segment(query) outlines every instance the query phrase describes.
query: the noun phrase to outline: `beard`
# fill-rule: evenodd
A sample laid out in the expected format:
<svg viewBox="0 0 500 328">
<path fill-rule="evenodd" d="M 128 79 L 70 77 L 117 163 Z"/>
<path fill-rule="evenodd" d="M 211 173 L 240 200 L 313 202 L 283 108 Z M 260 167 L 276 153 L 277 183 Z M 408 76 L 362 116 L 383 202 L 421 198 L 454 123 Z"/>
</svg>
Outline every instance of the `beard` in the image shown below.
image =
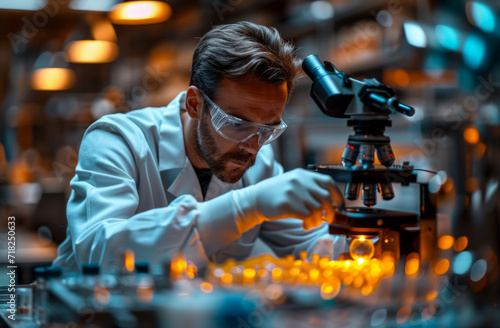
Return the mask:
<svg viewBox="0 0 500 328">
<path fill-rule="evenodd" d="M 197 132 L 194 136 L 195 148 L 199 156 L 203 158 L 216 177 L 220 180 L 226 183 L 235 183 L 240 180 L 246 171 L 255 164 L 256 155 L 243 151 L 226 153 L 218 157 L 216 156 L 218 148 L 213 134 L 218 133 L 210 128 L 211 124 L 209 121 L 208 111 L 204 109 L 198 123 Z M 233 160 L 242 163 L 247 163 L 247 167 L 228 167 L 228 163 Z"/>
</svg>

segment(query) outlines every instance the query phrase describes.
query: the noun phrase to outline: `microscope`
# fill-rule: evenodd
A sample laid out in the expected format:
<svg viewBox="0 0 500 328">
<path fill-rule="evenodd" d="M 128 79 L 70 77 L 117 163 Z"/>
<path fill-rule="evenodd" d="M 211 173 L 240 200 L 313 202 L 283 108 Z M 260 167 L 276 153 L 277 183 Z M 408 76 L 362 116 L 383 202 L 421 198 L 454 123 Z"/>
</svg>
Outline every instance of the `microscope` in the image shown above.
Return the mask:
<svg viewBox="0 0 500 328">
<path fill-rule="evenodd" d="M 305 58 L 302 65 L 303 70 L 312 80 L 311 96 L 325 115 L 337 118 L 347 119 L 347 125 L 354 128 L 354 135 L 349 136 L 341 160 L 342 165 L 325 164 L 309 165 L 307 169 L 332 176 L 336 181 L 345 183 L 344 197 L 349 200 L 357 200 L 361 189 L 363 207 L 338 208 L 334 221 L 330 226 L 330 233 L 344 235 L 350 238 L 375 240 L 374 257 L 380 257 L 389 252 L 396 260 L 402 255 L 407 255 L 414 252 L 418 253 L 421 261 L 432 261 L 436 255 L 437 236 L 436 231 L 436 210 L 429 193 L 427 184 L 419 182 L 419 213 L 396 211 L 372 207 L 377 203 L 377 190 L 383 200 L 392 200 L 395 196 L 392 184 L 399 183 L 403 186 L 407 186 L 411 183 L 417 183 L 417 175 L 408 161 L 400 165 L 394 165 L 395 157 L 390 144 L 390 138 L 384 135 L 385 129 L 391 126 L 390 114 L 397 112 L 407 116 L 413 116 L 415 112 L 413 108 L 398 101 L 392 88 L 374 79 L 357 80 L 338 70 L 328 61 L 322 62 L 317 55 L 312 54 Z M 374 165 L 374 156 L 375 152 L 381 165 Z"/>
</svg>

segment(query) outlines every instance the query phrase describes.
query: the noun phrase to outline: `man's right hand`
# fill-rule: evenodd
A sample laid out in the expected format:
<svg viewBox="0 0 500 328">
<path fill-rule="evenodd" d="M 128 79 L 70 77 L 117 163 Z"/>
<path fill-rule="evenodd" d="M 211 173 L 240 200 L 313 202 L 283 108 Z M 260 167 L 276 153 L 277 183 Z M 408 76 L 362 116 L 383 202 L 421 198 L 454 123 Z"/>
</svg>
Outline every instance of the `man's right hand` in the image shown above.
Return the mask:
<svg viewBox="0 0 500 328">
<path fill-rule="evenodd" d="M 333 199 L 338 205 L 343 206 L 344 199 L 335 182 L 330 176 L 301 169 L 297 169 L 262 181 L 252 186 L 238 190 L 235 200 L 242 200 L 238 206 L 244 219 L 255 221 L 255 216 L 259 217 L 259 221 L 274 220 L 285 218 L 297 218 L 303 220 L 304 229 L 308 230 L 321 224 L 323 220 L 329 223 L 333 222 L 335 214 L 332 203 Z"/>
</svg>

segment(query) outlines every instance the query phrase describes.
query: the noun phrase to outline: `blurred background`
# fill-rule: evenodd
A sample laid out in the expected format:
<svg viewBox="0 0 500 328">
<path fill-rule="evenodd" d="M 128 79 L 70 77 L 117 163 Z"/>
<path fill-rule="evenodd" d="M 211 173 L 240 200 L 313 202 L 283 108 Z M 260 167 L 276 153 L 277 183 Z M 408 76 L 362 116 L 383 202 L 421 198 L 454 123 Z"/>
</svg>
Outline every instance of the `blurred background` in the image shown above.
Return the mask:
<svg viewBox="0 0 500 328">
<path fill-rule="evenodd" d="M 410 118 L 398 114 L 392 115 L 393 125 L 385 133 L 390 136 L 397 162 L 410 161 L 415 167 L 442 173 L 434 180 L 434 190 L 440 201 L 439 235 L 466 236 L 472 254 L 464 272 L 470 269 L 476 260 L 486 259 L 487 269 L 474 283 L 478 292 L 485 292 L 485 286 L 498 283 L 499 217 L 500 110 L 498 103 L 500 92 L 500 5 L 498 1 L 474 0 L 341 0 L 319 1 L 293 0 L 180 0 L 131 2 L 115 0 L 2 0 L 0 4 L 0 198 L 1 234 L 7 230 L 7 216 L 16 216 L 17 261 L 28 268 L 49 263 L 56 255 L 56 247 L 65 237 L 66 222 L 65 207 L 70 192 L 69 183 L 77 163 L 79 143 L 87 127 L 103 115 L 126 112 L 148 106 L 164 106 L 188 86 L 192 54 L 198 41 L 212 26 L 245 20 L 277 28 L 284 38 L 295 44 L 301 57 L 313 53 L 355 78 L 374 78 L 393 87 L 403 102 L 415 107 L 417 114 Z M 279 160 L 287 170 L 315 163 L 339 164 L 348 135 L 353 133 L 344 120 L 324 116 L 309 95 L 312 81 L 302 72 L 283 118 L 290 127 L 275 144 Z M 405 200 L 393 203 L 401 209 L 418 211 L 418 197 L 396 191 Z M 21 281 L 30 282 L 26 269 L 19 272 Z M 6 254 L 6 240 L 1 238 L 2 252 Z"/>
</svg>

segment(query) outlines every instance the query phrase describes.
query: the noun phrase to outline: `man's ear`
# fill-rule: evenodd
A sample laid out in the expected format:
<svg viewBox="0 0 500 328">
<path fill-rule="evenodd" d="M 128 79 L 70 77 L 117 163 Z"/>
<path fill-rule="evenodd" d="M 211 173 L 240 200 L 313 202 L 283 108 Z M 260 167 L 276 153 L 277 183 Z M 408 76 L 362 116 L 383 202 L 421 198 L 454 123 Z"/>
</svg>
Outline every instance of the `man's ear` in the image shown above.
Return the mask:
<svg viewBox="0 0 500 328">
<path fill-rule="evenodd" d="M 186 94 L 185 107 L 188 114 L 191 118 L 196 119 L 200 119 L 203 108 L 203 97 L 201 93 L 197 87 L 195 86 L 190 86 L 187 90 Z"/>
</svg>

